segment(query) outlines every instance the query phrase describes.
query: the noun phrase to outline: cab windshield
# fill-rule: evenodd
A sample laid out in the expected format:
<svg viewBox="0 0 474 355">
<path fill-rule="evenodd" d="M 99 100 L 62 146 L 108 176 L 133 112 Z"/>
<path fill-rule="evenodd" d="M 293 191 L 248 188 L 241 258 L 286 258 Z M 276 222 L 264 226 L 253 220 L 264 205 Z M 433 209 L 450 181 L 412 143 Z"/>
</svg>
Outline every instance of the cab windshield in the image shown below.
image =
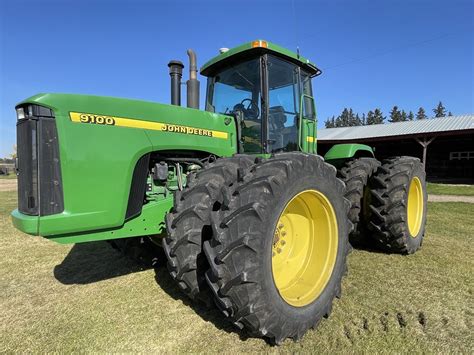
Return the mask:
<svg viewBox="0 0 474 355">
<path fill-rule="evenodd" d="M 208 92 L 206 106 L 206 110 L 209 111 L 224 114 L 230 114 L 239 111 L 243 119 L 242 135 L 244 150 L 247 153 L 260 153 L 262 150 L 262 121 L 261 98 L 262 94 L 260 72 L 260 59 L 256 58 L 235 65 L 227 68 L 215 76 L 208 79 Z"/>
</svg>

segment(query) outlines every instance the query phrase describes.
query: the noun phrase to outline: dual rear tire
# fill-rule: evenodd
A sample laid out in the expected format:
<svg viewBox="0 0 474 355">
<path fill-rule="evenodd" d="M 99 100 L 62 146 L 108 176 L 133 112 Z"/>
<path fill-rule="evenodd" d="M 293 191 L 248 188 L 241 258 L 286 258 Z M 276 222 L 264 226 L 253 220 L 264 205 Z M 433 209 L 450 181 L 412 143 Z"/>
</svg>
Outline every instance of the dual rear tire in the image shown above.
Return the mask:
<svg viewBox="0 0 474 355">
<path fill-rule="evenodd" d="M 427 202 L 426 181 L 426 175 L 422 164 L 419 159 L 411 157 L 395 157 L 383 161 L 375 176 L 369 181 L 370 197 L 368 216 L 368 228 L 372 239 L 378 248 L 388 253 L 413 254 L 421 247 L 425 231 Z"/>
<path fill-rule="evenodd" d="M 342 167 L 338 169 L 337 176 L 346 184 L 345 197 L 350 201 L 351 205 L 349 212 L 349 218 L 353 225 L 353 228 L 350 234 L 349 239 L 352 246 L 366 246 L 371 244 L 367 227 L 368 221 L 368 204 L 370 200 L 370 194 L 369 181 L 376 173 L 381 164 L 377 159 L 368 157 L 360 157 L 347 160 Z"/>
<path fill-rule="evenodd" d="M 350 236 L 350 242 L 355 246 L 374 248 L 390 253 L 411 254 L 418 250 L 421 246 L 425 231 L 427 199 L 424 167 L 418 158 L 402 156 L 386 159 L 379 163 L 375 158 L 361 157 L 348 160 L 338 171 L 338 176 L 346 185 L 345 197 L 351 202 L 349 217 L 354 226 Z"/>
</svg>

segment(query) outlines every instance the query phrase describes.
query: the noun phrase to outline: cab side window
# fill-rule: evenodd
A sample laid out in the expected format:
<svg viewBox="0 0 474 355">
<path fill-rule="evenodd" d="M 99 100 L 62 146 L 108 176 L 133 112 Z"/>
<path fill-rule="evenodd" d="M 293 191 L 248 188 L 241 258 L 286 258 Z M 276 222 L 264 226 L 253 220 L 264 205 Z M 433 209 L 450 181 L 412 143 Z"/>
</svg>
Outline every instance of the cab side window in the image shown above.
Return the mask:
<svg viewBox="0 0 474 355">
<path fill-rule="evenodd" d="M 307 119 L 312 119 L 312 120 L 316 119 L 315 109 L 311 83 L 311 76 L 307 73 L 301 70 L 301 83 L 303 98 L 303 117 Z"/>
</svg>

